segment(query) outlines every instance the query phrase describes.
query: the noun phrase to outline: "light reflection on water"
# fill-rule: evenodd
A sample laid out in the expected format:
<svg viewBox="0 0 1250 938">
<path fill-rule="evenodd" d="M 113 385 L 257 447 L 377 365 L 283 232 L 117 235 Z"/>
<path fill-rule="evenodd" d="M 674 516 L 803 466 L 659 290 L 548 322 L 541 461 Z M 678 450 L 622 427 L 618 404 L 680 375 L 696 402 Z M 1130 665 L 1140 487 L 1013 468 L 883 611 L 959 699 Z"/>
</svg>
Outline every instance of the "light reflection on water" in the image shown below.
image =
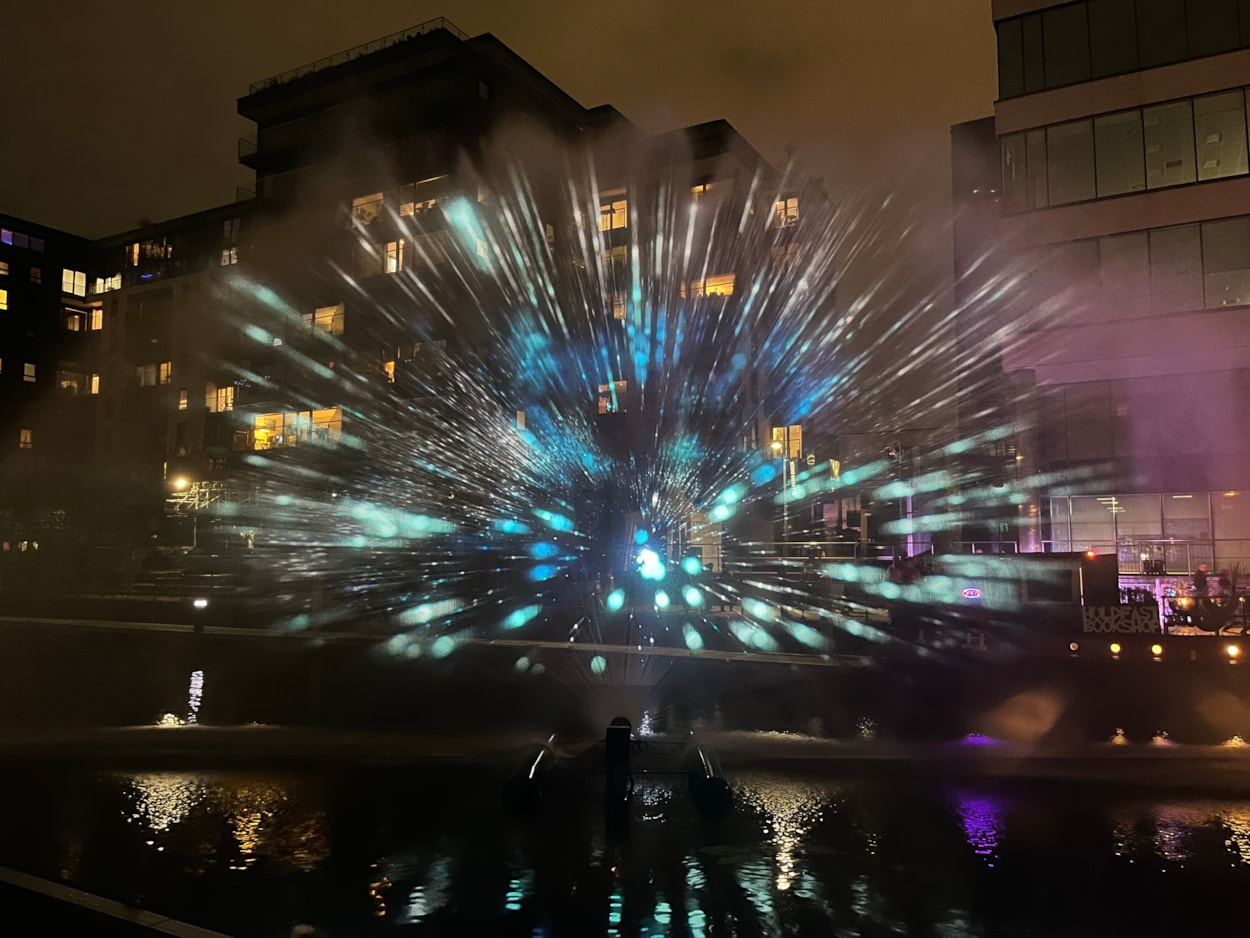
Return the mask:
<svg viewBox="0 0 1250 938">
<path fill-rule="evenodd" d="M 162 851 L 166 845 L 162 841 L 200 809 L 207 817 L 224 819 L 229 826 L 237 851 L 237 859 L 230 862 L 230 870 L 245 870 L 261 858 L 293 870 L 312 871 L 326 859 L 328 852 L 325 809 L 297 803 L 290 782 L 280 778 L 159 772 L 121 775 L 123 791 L 134 806 L 127 820 L 144 827 L 150 836 L 146 843 Z"/>
<path fill-rule="evenodd" d="M 1133 859 L 1152 854 L 1162 861 L 1180 864 L 1196 859 L 1200 849 L 1195 836 L 1201 831 L 1221 830 L 1231 863 L 1250 866 L 1250 801 L 1229 801 L 1214 799 L 1188 799 L 1162 802 L 1146 806 L 1122 806 L 1113 813 L 1113 831 L 1116 855 Z"/>
<path fill-rule="evenodd" d="M 595 932 L 623 934 L 669 932 L 697 935 L 722 933 L 788 934 L 824 921 L 826 935 L 851 935 L 870 924 L 883 931 L 902 927 L 915 884 L 932 886 L 922 912 L 933 935 L 973 935 L 993 933 L 969 908 L 968 878 L 1014 876 L 1029 861 L 1031 831 L 1063 826 L 1064 798 L 1033 795 L 1000 785 L 968 784 L 955 789 L 927 789 L 828 780 L 772 771 L 733 772 L 737 809 L 732 817 L 711 827 L 693 815 L 684 779 L 642 775 L 634 792 L 633 841 L 606 841 L 594 824 L 567 854 L 538 848 L 580 810 L 569 803 L 516 841 L 486 816 L 484 842 L 464 833 L 465 806 L 452 793 L 440 798 L 451 821 L 437 832 L 424 823 L 396 828 L 397 833 L 330 863 L 329 823 L 381 830 L 410 811 L 393 800 L 332 802 L 304 777 L 232 773 L 136 773 L 108 776 L 127 798 L 123 824 L 137 830 L 167 868 L 187 877 L 229 869 L 229 881 L 265 889 L 284 881 L 270 877 L 283 872 L 315 873 L 301 889 L 316 894 L 328 873 L 350 897 L 357 925 L 370 916 L 394 925 L 451 928 L 466 914 L 507 918 L 524 935 L 560 914 L 545 883 L 567 881 L 571 896 L 594 895 Z M 1095 801 L 1094 808 L 1107 823 L 1076 848 L 1183 871 L 1192 860 L 1250 871 L 1250 800 L 1132 798 Z M 480 880 L 482 850 L 498 849 L 499 877 Z M 663 851 L 675 850 L 683 861 L 668 868 Z M 83 846 L 59 861 L 69 871 Z M 352 934 L 355 927 L 326 928 L 326 934 Z M 955 871 L 953 880 L 934 886 L 947 869 Z"/>
<path fill-rule="evenodd" d="M 970 791 L 959 791 L 955 797 L 957 810 L 962 823 L 967 841 L 977 855 L 984 858 L 990 869 L 994 867 L 1004 824 L 1004 807 L 999 800 L 991 796 Z"/>
<path fill-rule="evenodd" d="M 832 785 L 814 782 L 801 782 L 767 774 L 745 774 L 735 779 L 737 793 L 741 801 L 761 815 L 764 821 L 763 831 L 775 847 L 775 886 L 780 891 L 787 891 L 794 882 L 799 854 L 806 836 L 823 818 L 825 809 L 834 799 L 837 789 Z"/>
</svg>

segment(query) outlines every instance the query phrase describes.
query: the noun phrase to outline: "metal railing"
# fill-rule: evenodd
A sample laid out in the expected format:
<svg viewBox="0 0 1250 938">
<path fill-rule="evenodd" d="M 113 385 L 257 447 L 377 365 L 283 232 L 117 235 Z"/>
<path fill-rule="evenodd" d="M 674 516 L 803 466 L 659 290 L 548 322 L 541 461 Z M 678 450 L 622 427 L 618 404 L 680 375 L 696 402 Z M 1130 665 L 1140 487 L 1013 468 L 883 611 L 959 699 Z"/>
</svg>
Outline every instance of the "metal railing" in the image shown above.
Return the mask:
<svg viewBox="0 0 1250 938">
<path fill-rule="evenodd" d="M 445 30 L 462 40 L 469 40 L 469 36 L 444 17 L 437 17 L 410 28 L 366 43 L 253 83 L 249 87 L 249 94 L 260 92 L 378 51 L 437 30 Z"/>
<path fill-rule="evenodd" d="M 1169 539 L 1143 539 L 1130 541 L 1094 543 L 1072 542 L 1043 542 L 1047 551 L 1074 550 L 1092 550 L 1100 554 L 1117 554 L 1120 574 L 1132 575 L 1190 575 L 1205 563 L 1211 571 L 1237 568 L 1250 573 L 1250 541 L 1239 539 L 1213 539 L 1191 540 Z"/>
<path fill-rule="evenodd" d="M 258 149 L 258 139 L 255 135 L 248 137 L 239 137 L 237 145 L 237 159 L 242 160 L 256 153 Z"/>
</svg>

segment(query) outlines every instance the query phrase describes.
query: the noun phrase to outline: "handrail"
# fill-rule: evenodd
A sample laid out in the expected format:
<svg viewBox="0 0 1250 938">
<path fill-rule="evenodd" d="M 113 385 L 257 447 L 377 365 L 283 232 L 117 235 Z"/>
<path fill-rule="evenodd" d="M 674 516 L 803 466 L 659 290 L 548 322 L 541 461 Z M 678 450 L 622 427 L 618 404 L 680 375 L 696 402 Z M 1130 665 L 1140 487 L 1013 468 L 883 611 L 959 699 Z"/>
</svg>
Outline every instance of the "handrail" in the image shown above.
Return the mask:
<svg viewBox="0 0 1250 938">
<path fill-rule="evenodd" d="M 253 94 L 358 58 L 433 31 L 441 29 L 448 31 L 463 41 L 471 37 L 444 17 L 438 17 L 401 31 L 351 48 L 335 54 L 249 84 L 249 94 Z"/>
</svg>

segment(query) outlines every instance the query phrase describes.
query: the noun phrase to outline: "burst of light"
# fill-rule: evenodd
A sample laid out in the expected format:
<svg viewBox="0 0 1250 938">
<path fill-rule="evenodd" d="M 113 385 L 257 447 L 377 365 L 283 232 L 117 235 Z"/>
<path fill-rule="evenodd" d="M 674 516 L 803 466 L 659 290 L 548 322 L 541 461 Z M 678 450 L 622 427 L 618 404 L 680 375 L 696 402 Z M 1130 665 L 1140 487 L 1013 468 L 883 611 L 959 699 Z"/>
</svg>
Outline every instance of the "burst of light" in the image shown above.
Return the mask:
<svg viewBox="0 0 1250 938">
<path fill-rule="evenodd" d="M 666 572 L 664 565 L 657 553 L 649 548 L 644 548 L 638 553 L 637 564 L 639 568 L 639 574 L 643 579 L 658 582 L 665 578 Z"/>
<path fill-rule="evenodd" d="M 1163 652 L 1163 648 L 1161 644 L 1156 643 L 1151 646 L 1151 654 L 1157 657 L 1161 656 Z"/>
<path fill-rule="evenodd" d="M 1120 655 L 1122 648 L 1120 644 L 1116 642 L 1110 643 L 1109 649 L 1112 655 Z"/>
<path fill-rule="evenodd" d="M 621 589 L 616 589 L 609 593 L 606 599 L 605 605 L 608 611 L 613 612 L 617 612 L 624 606 L 625 598 L 625 592 Z"/>
<path fill-rule="evenodd" d="M 1240 647 L 1236 644 L 1231 643 L 1225 648 L 1227 656 L 1231 659 L 1235 659 L 1239 657 L 1240 653 Z"/>
</svg>

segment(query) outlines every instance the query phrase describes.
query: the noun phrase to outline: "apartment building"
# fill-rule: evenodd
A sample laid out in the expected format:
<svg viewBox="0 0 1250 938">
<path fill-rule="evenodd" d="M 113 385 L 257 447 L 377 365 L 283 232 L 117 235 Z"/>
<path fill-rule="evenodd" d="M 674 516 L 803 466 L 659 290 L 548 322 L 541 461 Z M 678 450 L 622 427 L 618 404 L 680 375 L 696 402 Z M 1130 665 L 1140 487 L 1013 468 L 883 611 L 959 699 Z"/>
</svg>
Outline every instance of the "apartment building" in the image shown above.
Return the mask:
<svg viewBox="0 0 1250 938">
<path fill-rule="evenodd" d="M 1250 170 L 1247 160 L 1247 88 L 1250 84 L 1250 5 L 1234 0 L 994 0 L 993 15 L 998 36 L 999 95 L 993 127 L 1001 157 L 1000 218 L 992 236 L 1008 267 L 1010 322 L 1002 322 L 1001 368 L 1029 391 L 1021 404 L 1036 429 L 1015 441 L 1023 479 L 1048 478 L 1021 533 L 1021 545 L 1057 550 L 1118 550 L 1122 569 L 1193 569 L 1201 562 L 1226 567 L 1250 557 L 1250 413 L 1244 405 L 1250 377 Z"/>
</svg>

